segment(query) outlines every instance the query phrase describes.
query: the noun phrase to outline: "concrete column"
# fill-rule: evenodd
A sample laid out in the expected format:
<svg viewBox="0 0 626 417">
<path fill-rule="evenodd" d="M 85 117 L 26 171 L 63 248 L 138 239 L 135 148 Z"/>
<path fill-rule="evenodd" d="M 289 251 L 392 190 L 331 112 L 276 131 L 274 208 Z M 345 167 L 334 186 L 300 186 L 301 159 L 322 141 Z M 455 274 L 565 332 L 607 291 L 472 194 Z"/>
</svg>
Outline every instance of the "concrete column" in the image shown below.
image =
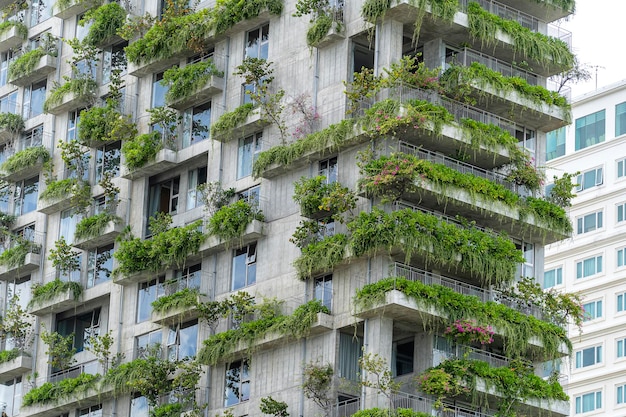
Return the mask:
<svg viewBox="0 0 626 417">
<path fill-rule="evenodd" d="M 366 342 L 365 353 L 372 355 L 377 355 L 386 362 L 388 369 L 391 370 L 392 362 L 393 334 L 393 319 L 382 316 L 368 319 L 366 330 Z M 365 409 L 376 407 L 387 408 L 386 398 L 382 395 L 378 394 L 375 389 L 368 388 L 366 391 Z M 363 372 L 363 377 L 369 377 L 369 381 L 374 381 L 375 377 Z"/>
<path fill-rule="evenodd" d="M 423 47 L 423 58 L 425 63 L 428 68 L 433 68 L 442 67 L 444 63 L 445 53 L 445 45 L 441 38 L 439 38 L 426 42 Z"/>
<path fill-rule="evenodd" d="M 375 61 L 377 65 L 377 74 L 382 74 L 384 68 L 388 68 L 392 62 L 397 62 L 402 56 L 403 32 L 403 24 L 399 22 L 391 20 L 384 20 L 380 25 L 376 35 L 378 39 L 376 39 L 377 50 L 375 52 L 377 55 L 377 61 Z"/>
</svg>

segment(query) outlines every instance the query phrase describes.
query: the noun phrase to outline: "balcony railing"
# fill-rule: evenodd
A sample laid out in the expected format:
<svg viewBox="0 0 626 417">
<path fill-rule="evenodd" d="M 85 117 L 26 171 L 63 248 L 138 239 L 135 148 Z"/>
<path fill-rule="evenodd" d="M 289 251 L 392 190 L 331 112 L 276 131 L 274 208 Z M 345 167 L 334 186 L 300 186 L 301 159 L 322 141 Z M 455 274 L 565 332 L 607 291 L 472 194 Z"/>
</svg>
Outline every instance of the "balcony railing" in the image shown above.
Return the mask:
<svg viewBox="0 0 626 417">
<path fill-rule="evenodd" d="M 540 76 L 521 69 L 510 64 L 488 55 L 468 48 L 465 48 L 451 56 L 446 58 L 446 64 L 451 65 L 455 64 L 465 66 L 469 66 L 475 62 L 483 65 L 508 77 L 517 77 L 522 78 L 532 85 L 537 85 L 540 78 Z"/>
<path fill-rule="evenodd" d="M 393 210 L 396 211 L 397 210 L 410 209 L 417 212 L 420 212 L 436 216 L 437 217 L 448 223 L 454 224 L 462 228 L 467 228 L 469 223 L 465 223 L 454 217 L 449 216 L 439 212 L 414 205 L 404 201 L 398 201 L 393 204 Z M 471 223 L 471 228 L 485 232 L 488 232 L 488 230 L 480 226 Z"/>
<path fill-rule="evenodd" d="M 446 156 L 442 154 L 420 148 L 420 147 L 401 141 L 398 145 L 398 150 L 403 153 L 409 154 L 430 162 L 440 164 L 464 174 L 469 174 L 489 180 L 521 196 L 526 196 L 531 195 L 525 187 L 521 186 L 507 180 L 505 175 L 495 172 L 486 170 Z"/>
<path fill-rule="evenodd" d="M 469 2 L 476 2 L 484 9 L 493 14 L 505 19 L 514 21 L 518 23 L 522 26 L 534 32 L 542 32 L 547 30 L 547 34 L 563 41 L 571 48 L 572 44 L 572 33 L 553 24 L 550 24 L 533 16 L 493 0 L 459 0 L 460 5 L 462 10 L 466 11 Z"/>
<path fill-rule="evenodd" d="M 102 370 L 100 365 L 97 360 L 93 360 L 73 367 L 63 371 L 58 371 L 51 374 L 49 378 L 48 382 L 52 383 L 56 383 L 66 379 L 75 378 L 84 373 L 95 375 L 96 374 L 101 374 Z"/>
<path fill-rule="evenodd" d="M 511 360 L 507 357 L 472 347 L 463 345 L 456 345 L 449 350 L 433 349 L 433 355 L 435 358 L 442 359 L 439 361 L 434 361 L 433 366 L 438 366 L 441 360 L 456 358 L 466 358 L 468 359 L 486 362 L 493 367 L 503 367 L 508 365 Z"/>
<path fill-rule="evenodd" d="M 478 287 L 458 280 L 429 272 L 424 270 L 400 263 L 396 262 L 390 268 L 389 272 L 391 276 L 402 277 L 411 281 L 418 281 L 428 285 L 440 285 L 449 288 L 458 293 L 465 295 L 477 297 L 481 302 L 497 302 L 511 308 L 533 316 L 539 319 L 543 319 L 544 317 L 542 310 L 535 306 L 520 305 L 516 301 L 506 297 L 499 291 Z"/>
<path fill-rule="evenodd" d="M 196 290 L 200 288 L 201 275 L 201 271 L 196 271 L 183 276 L 177 277 L 175 279 L 167 281 L 163 284 L 165 296 L 174 294 L 185 289 Z"/>
<path fill-rule="evenodd" d="M 28 253 L 33 253 L 40 254 L 42 245 L 44 238 L 43 233 L 36 231 L 28 229 L 21 234 L 16 238 L 10 238 L 6 239 L 0 243 L 0 254 L 7 250 L 23 244 L 29 244 Z"/>
<path fill-rule="evenodd" d="M 333 405 L 330 414 L 331 417 L 349 417 L 356 413 L 360 408 L 361 403 L 360 398 L 352 398 L 347 400 L 341 401 Z"/>
</svg>

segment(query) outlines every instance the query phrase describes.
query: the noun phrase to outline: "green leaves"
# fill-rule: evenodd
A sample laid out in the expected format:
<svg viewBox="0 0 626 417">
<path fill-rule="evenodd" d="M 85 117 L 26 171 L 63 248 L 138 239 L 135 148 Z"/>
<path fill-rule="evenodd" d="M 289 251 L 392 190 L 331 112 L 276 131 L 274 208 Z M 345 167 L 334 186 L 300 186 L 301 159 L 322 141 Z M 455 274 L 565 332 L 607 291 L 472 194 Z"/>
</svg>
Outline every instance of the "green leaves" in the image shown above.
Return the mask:
<svg viewBox="0 0 626 417">
<path fill-rule="evenodd" d="M 122 146 L 121 151 L 124 156 L 126 166 L 132 171 L 142 167 L 155 159 L 157 154 L 163 147 L 163 142 L 161 133 L 156 130 L 149 133 L 139 135 L 131 140 L 125 141 Z"/>
<path fill-rule="evenodd" d="M 40 159 L 44 163 L 50 159 L 50 152 L 43 146 L 37 146 L 33 147 L 27 148 L 12 155 L 0 166 L 0 170 L 6 173 L 11 174 L 32 166 L 38 163 Z"/>
<path fill-rule="evenodd" d="M 223 72 L 218 70 L 212 60 L 208 60 L 189 64 L 182 68 L 174 67 L 165 71 L 161 84 L 168 86 L 168 90 L 166 94 L 166 102 L 171 103 L 180 99 L 185 98 L 190 96 L 206 84 L 213 75 L 223 77 Z"/>
</svg>

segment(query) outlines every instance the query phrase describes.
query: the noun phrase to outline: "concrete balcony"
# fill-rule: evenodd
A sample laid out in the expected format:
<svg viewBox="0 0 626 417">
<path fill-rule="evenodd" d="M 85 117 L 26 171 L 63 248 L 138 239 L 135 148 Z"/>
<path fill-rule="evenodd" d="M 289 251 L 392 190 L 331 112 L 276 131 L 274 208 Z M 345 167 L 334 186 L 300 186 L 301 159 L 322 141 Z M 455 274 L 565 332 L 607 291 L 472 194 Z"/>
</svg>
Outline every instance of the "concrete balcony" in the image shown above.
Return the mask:
<svg viewBox="0 0 626 417">
<path fill-rule="evenodd" d="M 8 80 L 10 84 L 23 87 L 44 79 L 51 73 L 55 71 L 57 67 L 57 58 L 47 54 L 40 58 L 38 62 L 33 69 L 33 70 L 26 74 L 13 76 Z"/>
<path fill-rule="evenodd" d="M 43 157 L 39 157 L 33 164 L 21 167 L 12 171 L 0 170 L 0 179 L 1 179 L 7 182 L 14 183 L 21 180 L 39 175 L 42 169 L 45 162 Z"/>
<path fill-rule="evenodd" d="M 152 311 L 151 321 L 162 326 L 167 326 L 186 322 L 200 317 L 200 311 L 194 306 L 190 307 L 182 307 L 169 310 L 165 312 L 158 312 Z M 204 302 L 208 301 L 208 297 L 201 295 L 197 295 L 197 302 Z"/>
<path fill-rule="evenodd" d="M 0 266 L 0 280 L 5 281 L 11 281 L 17 278 L 23 277 L 28 275 L 38 269 L 41 265 L 41 261 L 42 257 L 40 253 L 36 252 L 30 252 L 26 254 L 23 265 L 10 267 L 5 265 Z"/>
<path fill-rule="evenodd" d="M 182 59 L 186 58 L 193 55 L 195 51 L 184 49 L 186 50 L 173 54 L 170 58 L 159 59 L 147 62 L 137 63 L 128 63 L 128 74 L 139 78 L 151 74 L 160 72 L 166 70 L 174 65 L 178 65 Z"/>
<path fill-rule="evenodd" d="M 17 357 L 7 362 L 0 364 L 0 383 L 4 383 L 22 375 L 32 370 L 32 357 L 22 353 Z"/>
<path fill-rule="evenodd" d="M 26 38 L 20 34 L 18 29 L 16 26 L 12 26 L 5 32 L 0 35 L 0 51 L 5 51 L 10 49 L 14 49 L 22 45 Z"/>
<path fill-rule="evenodd" d="M 214 95 L 223 91 L 225 87 L 225 83 L 224 78 L 216 76 L 211 76 L 207 83 L 186 97 L 181 98 L 176 100 L 168 101 L 168 106 L 181 111 L 206 102 L 210 100 Z"/>
<path fill-rule="evenodd" d="M 518 405 L 518 409 L 521 415 L 536 416 L 546 414 L 557 417 L 568 416 L 570 409 L 568 401 L 558 400 L 536 399 L 525 399 Z M 500 397 L 495 389 L 492 387 L 493 383 L 488 383 L 482 378 L 477 378 L 476 383 L 476 390 L 485 394 L 489 403 L 497 404 Z"/>
<path fill-rule="evenodd" d="M 134 170 L 130 170 L 125 165 L 122 169 L 121 177 L 127 179 L 133 179 L 155 175 L 155 174 L 166 171 L 174 167 L 178 164 L 177 152 L 175 150 L 164 148 L 159 151 L 154 159 L 143 166 Z"/>
<path fill-rule="evenodd" d="M 313 46 L 319 49 L 326 48 L 334 43 L 344 41 L 346 36 L 345 33 L 345 29 L 338 29 L 338 23 L 333 22 L 333 23 L 327 34 L 318 42 Z"/>
<path fill-rule="evenodd" d="M 80 239 L 75 237 L 74 241 L 71 245 L 77 248 L 85 250 L 93 249 L 102 246 L 113 243 L 118 235 L 123 231 L 126 226 L 123 219 L 126 219 L 128 211 L 128 200 L 123 200 L 118 202 L 114 215 L 123 220 L 119 222 L 111 221 L 95 236 L 85 237 Z M 94 208 L 91 209 L 92 216 L 97 215 Z"/>
<path fill-rule="evenodd" d="M 48 403 L 40 404 L 36 404 L 29 406 L 22 406 L 20 410 L 20 415 L 31 417 L 57 417 L 65 413 L 76 410 L 78 408 L 84 408 L 99 404 L 108 399 L 113 397 L 113 387 L 97 383 L 95 387 L 89 388 L 85 390 L 81 390 L 66 397 Z"/>
<path fill-rule="evenodd" d="M 232 140 L 236 140 L 263 130 L 264 127 L 268 126 L 270 122 L 262 116 L 260 108 L 256 108 L 249 114 L 244 122 L 237 126 L 229 130 L 215 133 L 212 137 L 215 140 L 224 143 L 228 142 Z"/>
<path fill-rule="evenodd" d="M 220 252 L 228 248 L 235 248 L 244 246 L 257 240 L 265 236 L 265 223 L 258 220 L 252 220 L 245 230 L 242 236 L 229 241 L 225 241 L 216 236 L 210 236 L 201 246 L 197 254 L 190 256 L 190 260 L 196 260 L 215 253 Z"/>
<path fill-rule="evenodd" d="M 61 8 L 55 5 L 53 9 L 53 16 L 63 19 L 67 19 L 71 17 L 76 16 L 84 12 L 95 5 L 96 3 L 95 1 L 87 0 L 73 0 L 69 1 L 67 6 Z"/>
<path fill-rule="evenodd" d="M 55 296 L 48 300 L 41 301 L 40 303 L 35 302 L 27 308 L 29 313 L 38 316 L 44 316 L 53 313 L 57 313 L 76 308 L 83 303 L 82 295 L 75 300 L 72 290 L 68 290 Z"/>
<path fill-rule="evenodd" d="M 62 114 L 66 114 L 67 112 L 81 108 L 87 107 L 93 100 L 93 96 L 89 94 L 78 94 L 70 91 L 63 96 L 61 102 L 48 108 L 48 113 L 58 116 Z"/>
</svg>

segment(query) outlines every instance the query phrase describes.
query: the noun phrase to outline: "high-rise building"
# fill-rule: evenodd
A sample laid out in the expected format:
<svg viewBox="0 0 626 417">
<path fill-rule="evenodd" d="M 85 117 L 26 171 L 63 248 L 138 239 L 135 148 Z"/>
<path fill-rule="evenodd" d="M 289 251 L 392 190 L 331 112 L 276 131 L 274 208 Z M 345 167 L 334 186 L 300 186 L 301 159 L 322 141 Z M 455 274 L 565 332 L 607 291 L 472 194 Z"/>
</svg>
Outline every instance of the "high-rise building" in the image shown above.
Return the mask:
<svg viewBox="0 0 626 417">
<path fill-rule="evenodd" d="M 564 173 L 575 174 L 576 195 L 568 212 L 574 227 L 573 237 L 547 247 L 543 287 L 581 293 L 585 314 L 581 331 L 573 326 L 569 332 L 575 347 L 573 356 L 561 365 L 562 371 L 569 375 L 567 388 L 571 401 L 571 414 L 598 415 L 621 415 L 625 408 L 624 347 L 625 339 L 623 314 L 625 310 L 622 278 L 624 270 L 624 238 L 621 231 L 625 220 L 625 199 L 623 195 L 626 133 L 626 82 L 622 81 L 578 97 L 572 104 L 573 124 L 550 133 L 547 140 L 548 174 L 560 176 Z"/>
<path fill-rule="evenodd" d="M 573 65 L 568 33 L 549 23 L 572 14 L 574 0 L 377 0 L 305 2 L 301 0 L 135 1 L 105 3 L 98 0 L 0 1 L 7 19 L 0 26 L 0 119 L 3 249 L 0 258 L 3 308 L 0 400 L 7 417 L 211 415 L 258 416 L 268 396 L 287 405 L 290 415 L 350 416 L 361 408 L 406 408 L 431 415 L 437 411 L 449 416 L 530 415 L 568 415 L 569 407 L 556 374 L 544 379 L 544 364 L 566 355 L 569 341 L 561 319 L 501 291 L 520 277 L 543 277 L 544 245 L 569 237 L 571 227 L 563 210 L 542 198 L 540 167 L 545 164 L 546 133 L 570 123 L 568 98 L 548 90 L 547 78 Z"/>
</svg>

